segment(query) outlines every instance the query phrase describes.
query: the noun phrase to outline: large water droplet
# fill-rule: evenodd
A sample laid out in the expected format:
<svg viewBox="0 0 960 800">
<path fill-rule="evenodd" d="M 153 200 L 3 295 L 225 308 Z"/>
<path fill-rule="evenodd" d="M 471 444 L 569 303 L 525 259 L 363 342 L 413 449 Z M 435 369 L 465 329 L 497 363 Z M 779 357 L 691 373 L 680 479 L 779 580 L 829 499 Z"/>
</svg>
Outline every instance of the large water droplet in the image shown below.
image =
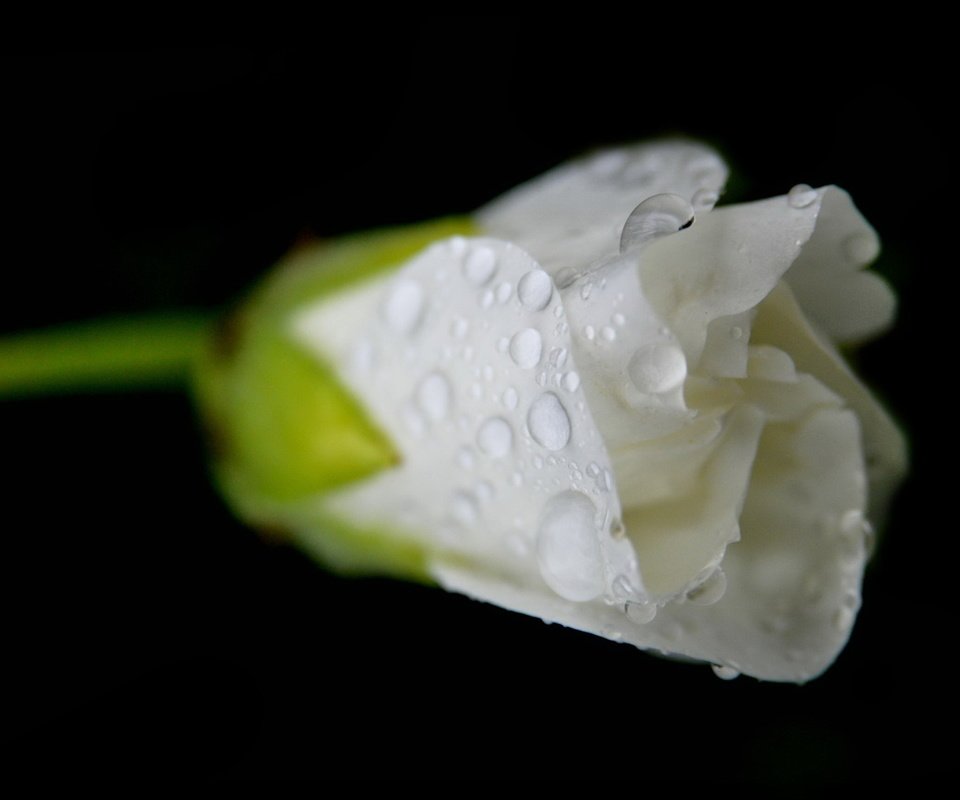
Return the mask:
<svg viewBox="0 0 960 800">
<path fill-rule="evenodd" d="M 418 325 L 422 317 L 424 302 L 424 294 L 420 285 L 414 281 L 406 280 L 395 285 L 389 295 L 382 309 L 383 319 L 390 328 L 401 334 L 408 334 L 414 331 Z"/>
<path fill-rule="evenodd" d="M 563 449 L 569 442 L 571 435 L 571 424 L 568 415 L 558 396 L 551 392 L 547 392 L 540 395 L 532 404 L 527 416 L 527 424 L 531 435 L 536 442 L 548 450 L 555 451 Z"/>
<path fill-rule="evenodd" d="M 542 515 L 537 538 L 538 563 L 543 580 L 559 595 L 568 600 L 581 602 L 590 600 L 600 595 L 604 587 L 602 557 L 595 520 L 596 508 L 587 496 L 579 492 L 567 491 L 553 497 L 547 504 Z"/>
<path fill-rule="evenodd" d="M 519 281 L 517 291 L 519 299 L 522 305 L 532 310 L 541 310 L 546 307 L 552 297 L 552 282 L 548 274 L 544 270 L 536 269 L 525 274 Z"/>
<path fill-rule="evenodd" d="M 657 194 L 644 200 L 633 210 L 624 225 L 620 240 L 620 252 L 622 253 L 660 237 L 675 233 L 691 225 L 694 220 L 694 210 L 690 203 L 678 194 Z"/>
<path fill-rule="evenodd" d="M 417 389 L 417 403 L 421 410 L 430 418 L 434 420 L 444 419 L 449 411 L 452 390 L 449 382 L 445 376 L 439 373 L 431 373 L 422 380 Z"/>
<path fill-rule="evenodd" d="M 817 192 L 806 184 L 797 184 L 790 189 L 787 197 L 788 203 L 792 208 L 801 209 L 810 206 L 817 198 Z"/>
<path fill-rule="evenodd" d="M 682 351 L 677 345 L 670 343 L 652 343 L 641 348 L 633 355 L 627 366 L 627 372 L 630 379 L 639 391 L 650 394 L 660 394 L 680 387 L 686 378 L 687 368 L 686 361 Z"/>
<path fill-rule="evenodd" d="M 463 264 L 463 272 L 466 278 L 475 285 L 483 285 L 490 281 L 496 271 L 497 261 L 494 251 L 486 247 L 477 247 L 468 254 Z"/>
<path fill-rule="evenodd" d="M 500 458 L 508 454 L 512 446 L 513 434 L 510 424 L 501 417 L 493 417 L 486 420 L 480 427 L 477 434 L 477 444 L 481 451 L 492 458 Z"/>
<path fill-rule="evenodd" d="M 512 337 L 509 348 L 510 356 L 517 365 L 525 370 L 535 367 L 540 361 L 542 352 L 542 339 L 540 334 L 536 329 L 527 328 L 520 331 Z"/>
<path fill-rule="evenodd" d="M 700 584 L 686 594 L 686 599 L 693 604 L 706 606 L 715 604 L 723 597 L 727 586 L 727 579 L 722 569 L 717 568 Z"/>
</svg>

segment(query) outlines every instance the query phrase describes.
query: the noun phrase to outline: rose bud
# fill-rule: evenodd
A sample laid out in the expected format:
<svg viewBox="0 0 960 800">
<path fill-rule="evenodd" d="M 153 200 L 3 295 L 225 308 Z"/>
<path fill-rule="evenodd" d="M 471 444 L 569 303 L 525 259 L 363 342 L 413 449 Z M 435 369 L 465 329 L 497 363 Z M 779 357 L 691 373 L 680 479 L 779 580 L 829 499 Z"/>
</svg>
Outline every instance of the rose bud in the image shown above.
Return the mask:
<svg viewBox="0 0 960 800">
<path fill-rule="evenodd" d="M 284 533 L 330 568 L 347 574 L 385 574 L 421 581 L 635 646 L 712 663 L 723 678 L 743 672 L 766 680 L 803 682 L 824 671 L 845 645 L 860 604 L 860 587 L 870 539 L 905 468 L 905 441 L 889 417 L 846 365 L 837 347 L 861 342 L 890 325 L 895 303 L 887 284 L 863 268 L 878 256 L 878 238 L 841 189 L 797 186 L 783 197 L 714 209 L 728 172 L 716 154 L 700 144 L 671 141 L 610 150 L 559 168 L 509 193 L 470 217 L 369 233 L 298 249 L 221 325 L 198 370 L 198 395 L 210 432 L 217 477 L 236 513 L 258 528 Z"/>
</svg>

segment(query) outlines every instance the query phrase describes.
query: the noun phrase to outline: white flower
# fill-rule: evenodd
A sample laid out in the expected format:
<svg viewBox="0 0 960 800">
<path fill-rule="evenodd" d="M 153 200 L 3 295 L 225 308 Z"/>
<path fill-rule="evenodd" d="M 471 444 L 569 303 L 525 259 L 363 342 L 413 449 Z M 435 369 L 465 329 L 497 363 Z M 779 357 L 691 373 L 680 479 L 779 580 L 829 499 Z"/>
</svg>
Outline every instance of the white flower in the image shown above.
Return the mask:
<svg viewBox="0 0 960 800">
<path fill-rule="evenodd" d="M 479 211 L 476 235 L 441 237 L 396 268 L 344 286 L 285 278 L 258 301 L 273 324 L 327 370 L 362 409 L 363 427 L 380 431 L 393 455 L 352 471 L 350 416 L 328 417 L 310 457 L 331 460 L 346 472 L 313 491 L 267 490 L 246 475 L 255 450 L 220 464 L 227 490 L 248 518 L 289 528 L 301 543 L 335 566 L 419 573 L 451 590 L 634 645 L 714 663 L 724 676 L 742 672 L 769 680 L 804 681 L 826 669 L 846 642 L 858 608 L 871 523 L 879 521 L 905 465 L 903 438 L 842 360 L 835 347 L 874 335 L 892 320 L 894 298 L 883 280 L 861 269 L 879 252 L 877 238 L 841 189 L 796 187 L 785 197 L 713 210 L 726 178 L 726 167 L 711 150 L 693 143 L 663 142 L 609 151 L 556 169 Z M 326 258 L 326 270 L 351 261 L 349 246 Z M 313 274 L 309 258 L 286 275 Z M 298 409 L 318 400 L 304 394 Z"/>
</svg>

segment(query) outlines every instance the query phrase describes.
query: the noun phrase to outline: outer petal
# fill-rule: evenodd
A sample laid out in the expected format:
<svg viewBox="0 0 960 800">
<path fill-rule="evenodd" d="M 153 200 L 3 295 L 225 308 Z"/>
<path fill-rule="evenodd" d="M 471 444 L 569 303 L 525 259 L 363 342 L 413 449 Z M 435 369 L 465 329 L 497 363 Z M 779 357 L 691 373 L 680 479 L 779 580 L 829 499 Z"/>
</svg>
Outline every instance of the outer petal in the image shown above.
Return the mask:
<svg viewBox="0 0 960 800">
<path fill-rule="evenodd" d="M 335 369 L 395 443 L 401 459 L 400 465 L 323 498 L 323 512 L 365 527 L 393 530 L 396 537 L 418 544 L 427 554 L 428 565 L 447 561 L 469 565 L 472 572 L 494 574 L 546 594 L 582 601 L 615 594 L 624 581 L 640 586 L 632 549 L 622 537 L 620 506 L 605 445 L 585 400 L 560 297 L 536 262 L 516 246 L 495 240 L 455 238 L 432 246 L 393 275 L 302 309 L 294 317 L 290 333 Z"/>
<path fill-rule="evenodd" d="M 727 179 L 727 166 L 713 150 L 701 144 L 679 140 L 656 142 L 609 150 L 565 164 L 505 194 L 478 212 L 477 221 L 494 235 L 513 241 L 526 249 L 553 275 L 566 266 L 580 273 L 598 258 L 618 252 L 622 228 L 631 211 L 646 198 L 663 193 L 677 194 L 691 202 L 697 212 L 712 209 Z"/>
</svg>

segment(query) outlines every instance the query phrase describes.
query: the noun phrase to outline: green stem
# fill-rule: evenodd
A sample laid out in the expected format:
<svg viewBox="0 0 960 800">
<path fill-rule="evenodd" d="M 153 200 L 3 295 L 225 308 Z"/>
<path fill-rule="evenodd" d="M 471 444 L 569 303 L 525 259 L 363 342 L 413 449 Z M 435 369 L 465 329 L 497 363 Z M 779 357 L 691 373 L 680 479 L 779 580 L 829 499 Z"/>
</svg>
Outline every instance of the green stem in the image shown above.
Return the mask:
<svg viewBox="0 0 960 800">
<path fill-rule="evenodd" d="M 186 386 L 192 366 L 202 350 L 211 319 L 196 312 L 150 316 L 101 320 L 58 328 L 18 334 L 0 340 L 0 397 L 63 392 L 133 389 L 162 386 Z"/>
</svg>

